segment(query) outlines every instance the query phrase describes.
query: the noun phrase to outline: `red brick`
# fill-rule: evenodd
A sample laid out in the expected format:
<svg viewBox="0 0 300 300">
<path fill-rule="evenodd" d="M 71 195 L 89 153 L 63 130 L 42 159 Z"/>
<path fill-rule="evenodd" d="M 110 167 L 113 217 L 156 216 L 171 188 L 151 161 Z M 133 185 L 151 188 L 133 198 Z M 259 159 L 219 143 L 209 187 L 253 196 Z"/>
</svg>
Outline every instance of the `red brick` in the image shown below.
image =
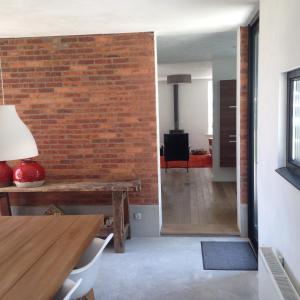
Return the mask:
<svg viewBox="0 0 300 300">
<path fill-rule="evenodd" d="M 7 54 L 3 59 L 6 98 L 8 104 L 16 104 L 18 112 L 23 120 L 30 128 L 37 142 L 40 154 L 38 159 L 45 167 L 48 179 L 80 179 L 119 180 L 134 178 L 142 178 L 142 192 L 130 194 L 130 202 L 137 204 L 158 204 L 156 141 L 156 120 L 155 103 L 154 42 L 152 33 L 133 33 L 129 34 L 52 37 L 39 38 L 0 39 L 0 55 Z M 52 203 L 69 204 L 81 204 L 110 203 L 110 194 L 97 195 L 90 193 L 72 194 L 57 194 L 37 195 L 29 194 L 25 197 L 12 199 L 12 204 L 23 204 L 36 205 Z"/>
</svg>

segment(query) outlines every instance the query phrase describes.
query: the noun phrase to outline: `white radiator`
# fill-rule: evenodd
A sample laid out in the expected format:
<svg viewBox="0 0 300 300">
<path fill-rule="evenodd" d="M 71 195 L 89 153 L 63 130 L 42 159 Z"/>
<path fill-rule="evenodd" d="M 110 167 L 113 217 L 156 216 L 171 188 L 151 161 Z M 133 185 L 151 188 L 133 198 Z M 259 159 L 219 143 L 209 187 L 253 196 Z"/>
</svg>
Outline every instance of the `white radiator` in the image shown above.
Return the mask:
<svg viewBox="0 0 300 300">
<path fill-rule="evenodd" d="M 259 299 L 262 300 L 300 300 L 300 298 L 290 280 L 282 265 L 272 249 L 268 247 L 261 247 L 259 250 L 259 268 L 258 277 Z"/>
</svg>

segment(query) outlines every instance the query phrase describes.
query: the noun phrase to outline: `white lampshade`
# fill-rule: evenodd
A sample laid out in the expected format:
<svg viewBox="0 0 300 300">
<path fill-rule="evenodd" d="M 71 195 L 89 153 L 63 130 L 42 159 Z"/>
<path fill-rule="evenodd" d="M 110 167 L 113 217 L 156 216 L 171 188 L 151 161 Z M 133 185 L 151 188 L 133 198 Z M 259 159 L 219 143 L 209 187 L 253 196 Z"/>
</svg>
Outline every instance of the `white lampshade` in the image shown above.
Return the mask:
<svg viewBox="0 0 300 300">
<path fill-rule="evenodd" d="M 36 143 L 33 136 L 28 128 L 22 121 L 17 114 L 16 109 L 14 105 L 0 105 L 0 161 L 5 161 L 23 159 L 34 157 L 38 155 L 38 151 Z"/>
</svg>

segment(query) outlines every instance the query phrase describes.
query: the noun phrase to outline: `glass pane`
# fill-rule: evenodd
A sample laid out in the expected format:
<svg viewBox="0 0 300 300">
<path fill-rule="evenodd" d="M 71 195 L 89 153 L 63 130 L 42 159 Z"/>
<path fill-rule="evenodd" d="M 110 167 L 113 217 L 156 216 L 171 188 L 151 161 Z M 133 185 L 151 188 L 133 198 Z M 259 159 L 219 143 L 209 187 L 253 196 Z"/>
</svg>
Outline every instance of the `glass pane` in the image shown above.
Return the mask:
<svg viewBox="0 0 300 300">
<path fill-rule="evenodd" d="M 300 164 L 300 78 L 298 78 L 293 80 L 292 87 L 292 106 L 293 104 L 292 111 L 292 160 L 298 164 Z"/>
</svg>

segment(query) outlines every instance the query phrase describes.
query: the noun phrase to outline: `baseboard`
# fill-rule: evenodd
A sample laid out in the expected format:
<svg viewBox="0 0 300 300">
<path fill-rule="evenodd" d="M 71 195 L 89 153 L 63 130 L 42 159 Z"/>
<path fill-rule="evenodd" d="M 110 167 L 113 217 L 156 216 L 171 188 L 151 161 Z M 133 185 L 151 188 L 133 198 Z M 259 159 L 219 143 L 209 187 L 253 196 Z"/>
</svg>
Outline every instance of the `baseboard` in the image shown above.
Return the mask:
<svg viewBox="0 0 300 300">
<path fill-rule="evenodd" d="M 130 205 L 130 221 L 132 233 L 132 236 L 137 237 L 156 237 L 160 236 L 160 224 L 159 205 Z M 137 221 L 134 217 L 135 213 L 141 213 L 142 215 L 142 219 Z"/>
<path fill-rule="evenodd" d="M 241 237 L 248 237 L 248 204 L 240 204 L 239 214 L 238 219 L 238 225 L 241 235 Z"/>
</svg>

